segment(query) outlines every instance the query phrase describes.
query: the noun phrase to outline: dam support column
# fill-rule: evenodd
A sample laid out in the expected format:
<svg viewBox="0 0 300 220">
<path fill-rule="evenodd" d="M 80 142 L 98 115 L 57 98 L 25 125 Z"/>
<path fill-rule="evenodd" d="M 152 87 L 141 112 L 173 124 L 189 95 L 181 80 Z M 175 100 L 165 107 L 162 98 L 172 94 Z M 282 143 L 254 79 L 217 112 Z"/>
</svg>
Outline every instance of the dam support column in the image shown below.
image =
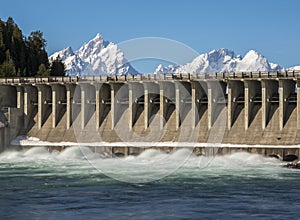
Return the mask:
<svg viewBox="0 0 300 220">
<path fill-rule="evenodd" d="M 42 129 L 41 128 L 45 122 L 50 106 L 52 103 L 52 96 L 51 87 L 47 85 L 39 84 L 40 85 L 36 85 L 36 86 L 38 90 L 38 119 L 37 126 L 38 124 L 38 129 Z"/>
<path fill-rule="evenodd" d="M 75 88 L 76 86 L 72 84 L 67 84 L 65 85 L 66 87 L 66 128 L 69 129 L 70 129 L 72 122 L 72 105 L 74 94 Z"/>
<path fill-rule="evenodd" d="M 207 99 L 207 93 L 208 93 L 207 89 L 207 85 L 206 82 L 202 81 L 193 81 L 191 85 L 192 87 L 192 115 L 192 128 L 194 129 L 202 116 L 200 112 L 201 105 L 206 104 L 208 103 L 204 103 L 205 99 L 204 101 L 205 96 Z"/>
<path fill-rule="evenodd" d="M 103 120 L 104 120 L 105 115 L 105 109 L 107 105 L 110 105 L 111 98 L 110 97 L 111 94 L 110 87 L 107 83 L 102 83 L 94 85 L 96 90 L 95 100 L 96 99 L 95 105 L 96 103 L 95 110 L 95 117 L 96 123 L 95 127 L 97 131 L 101 125 Z"/>
<path fill-rule="evenodd" d="M 120 115 L 118 115 L 123 113 L 119 111 L 121 107 L 122 103 L 122 101 L 126 101 L 121 99 L 124 97 L 122 96 L 124 95 L 125 97 L 123 98 L 126 98 L 127 95 L 128 97 L 128 92 L 124 91 L 125 93 L 125 94 L 120 94 L 123 92 L 119 90 L 122 88 L 125 89 L 125 86 L 123 87 L 123 83 L 110 83 L 111 89 L 111 129 L 113 130 L 115 127 L 117 122 L 118 122 Z"/>
<path fill-rule="evenodd" d="M 289 100 L 288 99 L 295 91 L 295 83 L 293 80 L 285 79 L 280 79 L 279 82 L 279 126 L 280 132 L 283 128 L 287 120 L 286 115 L 287 117 L 287 109 L 289 104 Z"/>
<path fill-rule="evenodd" d="M 144 82 L 144 128 L 145 130 L 149 127 L 152 114 L 151 114 L 156 104 L 159 104 L 159 97 L 160 91 L 159 86 L 157 83 L 151 82 Z"/>
<path fill-rule="evenodd" d="M 95 91 L 95 87 L 89 84 L 90 83 L 83 84 L 84 83 L 80 84 L 81 92 L 81 114 L 80 112 L 81 118 L 81 129 L 83 130 L 86 126 L 91 118 L 95 111 L 95 97 L 96 93 Z"/>
<path fill-rule="evenodd" d="M 160 88 L 160 130 L 164 130 L 163 129 L 165 125 L 168 120 L 167 116 L 168 110 L 169 107 L 173 104 L 175 104 L 175 87 L 174 83 L 170 82 L 159 82 Z"/>
<path fill-rule="evenodd" d="M 131 131 L 134 125 L 136 118 L 138 107 L 141 102 L 143 102 L 145 101 L 141 99 L 144 97 L 144 89 L 143 84 L 136 82 L 130 82 L 128 83 L 129 93 L 129 130 Z"/>
<path fill-rule="evenodd" d="M 261 84 L 259 81 L 251 80 L 245 80 L 244 83 L 245 92 L 244 90 L 245 98 L 245 107 L 244 105 L 245 111 L 245 130 L 249 130 L 248 129 L 253 119 L 252 118 L 252 113 L 254 106 L 256 102 L 260 102 L 261 97 L 261 93 L 262 89 L 261 88 Z"/>
<path fill-rule="evenodd" d="M 17 108 L 22 110 L 23 113 L 24 109 L 24 87 L 22 86 L 18 86 L 16 87 L 17 91 Z"/>
<path fill-rule="evenodd" d="M 27 131 L 28 128 L 30 123 L 31 117 L 34 114 L 32 113 L 36 113 L 36 109 L 38 104 L 38 92 L 36 87 L 29 85 L 23 85 L 24 91 L 24 126 Z"/>
<path fill-rule="evenodd" d="M 243 101 L 244 97 L 244 84 L 242 81 L 236 80 L 228 80 L 228 95 L 227 116 L 227 127 L 229 131 L 234 123 L 236 110 L 238 104 Z"/>
<path fill-rule="evenodd" d="M 222 109 L 225 105 L 226 101 L 226 83 L 225 83 L 221 81 L 213 80 L 207 82 L 208 84 L 208 129 L 211 129 L 213 126 L 218 117 L 222 110 Z"/>
<path fill-rule="evenodd" d="M 95 86 L 95 130 L 97 131 L 99 129 L 100 123 L 100 92 L 101 84 L 97 84 L 93 86 Z"/>
<path fill-rule="evenodd" d="M 278 94 L 278 81 L 274 80 L 263 80 L 261 81 L 262 85 L 262 129 L 264 129 L 266 128 L 268 124 L 270 119 L 269 116 L 271 108 L 272 102 L 272 101 L 276 101 L 272 98 L 277 94 Z"/>
<path fill-rule="evenodd" d="M 57 125 L 59 121 L 62 116 L 63 112 L 66 102 L 66 90 L 65 86 L 56 84 L 58 85 L 51 85 L 52 91 L 52 128 L 56 128 Z"/>
<path fill-rule="evenodd" d="M 178 130 L 187 115 L 188 112 L 187 112 L 186 108 L 191 109 L 191 104 L 192 100 L 191 95 L 192 97 L 191 87 L 191 83 L 187 82 L 183 82 L 177 81 L 179 82 L 175 82 L 175 95 L 176 103 L 175 107 L 176 113 L 176 130 Z"/>
</svg>

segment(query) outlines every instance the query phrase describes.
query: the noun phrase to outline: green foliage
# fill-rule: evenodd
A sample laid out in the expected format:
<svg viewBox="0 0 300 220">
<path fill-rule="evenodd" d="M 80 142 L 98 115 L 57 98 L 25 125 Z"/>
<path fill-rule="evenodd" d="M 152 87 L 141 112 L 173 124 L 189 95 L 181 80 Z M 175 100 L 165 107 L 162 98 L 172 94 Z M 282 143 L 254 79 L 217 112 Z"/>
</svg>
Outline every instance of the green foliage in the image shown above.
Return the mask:
<svg viewBox="0 0 300 220">
<path fill-rule="evenodd" d="M 59 55 L 53 62 L 52 60 L 51 67 L 51 71 L 50 75 L 53 76 L 65 76 L 65 66 L 60 57 Z"/>
<path fill-rule="evenodd" d="M 8 50 L 7 50 L 6 54 L 6 58 L 5 60 L 0 67 L 0 76 L 2 77 L 15 76 L 16 74 L 16 72 L 14 64 L 12 59 Z"/>
<path fill-rule="evenodd" d="M 44 64 L 47 68 L 48 66 L 49 68 L 48 57 L 46 50 L 45 51 L 46 42 L 43 38 L 43 33 L 39 31 L 33 31 L 28 38 L 27 46 L 28 48 L 29 62 L 29 67 L 30 75 L 35 75 L 37 72 L 40 65 L 40 64 Z"/>
<path fill-rule="evenodd" d="M 50 76 L 50 70 L 46 68 L 45 64 L 40 64 L 39 68 L 38 69 L 37 75 L 35 76 L 42 77 L 46 77 Z"/>
<path fill-rule="evenodd" d="M 50 71 L 48 57 L 45 47 L 46 47 L 46 41 L 43 37 L 43 33 L 39 30 L 33 31 L 27 39 L 23 36 L 22 32 L 11 17 L 9 17 L 6 22 L 5 22 L 0 19 L 0 77 L 25 76 L 35 76 L 38 74 L 44 74 L 49 75 Z"/>
</svg>

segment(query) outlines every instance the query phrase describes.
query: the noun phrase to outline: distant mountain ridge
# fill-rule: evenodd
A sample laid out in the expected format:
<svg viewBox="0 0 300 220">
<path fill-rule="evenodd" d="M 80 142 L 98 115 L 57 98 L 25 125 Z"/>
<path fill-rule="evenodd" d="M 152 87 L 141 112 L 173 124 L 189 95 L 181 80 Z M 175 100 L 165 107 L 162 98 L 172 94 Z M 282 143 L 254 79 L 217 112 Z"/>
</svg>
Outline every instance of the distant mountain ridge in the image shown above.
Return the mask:
<svg viewBox="0 0 300 220">
<path fill-rule="evenodd" d="M 117 75 L 138 74 L 138 72 L 126 59 L 124 54 L 117 45 L 102 38 L 101 34 L 97 34 L 95 38 L 86 43 L 78 50 L 74 52 L 71 47 L 68 47 L 55 53 L 49 57 L 50 62 L 60 55 L 60 57 L 66 66 L 66 75 L 69 76 L 94 75 Z M 269 62 L 264 56 L 253 50 L 248 51 L 244 56 L 236 55 L 233 51 L 222 48 L 207 53 L 201 54 L 190 62 L 182 65 L 172 65 L 166 66 L 160 65 L 155 69 L 154 74 L 183 73 L 204 73 L 227 72 L 240 72 L 273 71 L 281 71 L 286 70 L 281 65 Z M 286 69 L 290 70 L 300 71 L 300 65 Z"/>
<path fill-rule="evenodd" d="M 139 74 L 127 61 L 124 56 L 123 52 L 118 48 L 116 44 L 109 42 L 104 40 L 100 34 L 97 34 L 95 38 L 86 43 L 78 50 L 74 52 L 70 46 L 60 51 L 55 53 L 49 57 L 50 62 L 60 56 L 66 67 L 66 75 L 70 76 L 93 75 L 116 75 Z"/>
<path fill-rule="evenodd" d="M 243 57 L 239 55 L 235 55 L 233 51 L 223 48 L 218 50 L 214 50 L 208 53 L 202 54 L 195 58 L 192 62 L 182 65 L 170 65 L 166 67 L 159 65 L 154 72 L 155 74 L 170 73 L 172 72 L 177 73 L 204 73 L 227 72 L 235 72 L 274 71 L 280 71 L 285 69 L 277 64 L 271 63 L 263 56 L 253 50 L 251 50 Z"/>
</svg>

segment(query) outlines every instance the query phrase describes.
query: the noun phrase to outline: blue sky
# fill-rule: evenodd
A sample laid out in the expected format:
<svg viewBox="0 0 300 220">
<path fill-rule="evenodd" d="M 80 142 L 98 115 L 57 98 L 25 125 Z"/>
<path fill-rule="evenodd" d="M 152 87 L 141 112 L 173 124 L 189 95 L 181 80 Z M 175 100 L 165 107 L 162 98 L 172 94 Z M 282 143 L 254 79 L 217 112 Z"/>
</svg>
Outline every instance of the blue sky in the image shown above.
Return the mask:
<svg viewBox="0 0 300 220">
<path fill-rule="evenodd" d="M 271 62 L 278 63 L 286 67 L 300 64 L 300 0 L 257 0 L 245 1 L 237 0 L 191 1 L 150 0 L 152 1 L 130 0 L 124 1 L 108 0 L 104 1 L 96 0 L 77 1 L 61 0 L 44 1 L 38 0 L 16 0 L 14 1 L 1 1 L 0 8 L 0 18 L 5 21 L 10 15 L 20 27 L 26 36 L 32 31 L 38 29 L 42 31 L 47 41 L 47 49 L 49 54 L 68 46 L 76 50 L 84 43 L 99 33 L 107 40 L 117 43 L 134 38 L 143 37 L 163 37 L 179 41 L 202 53 L 208 52 L 213 49 L 226 48 L 233 50 L 238 54 L 244 55 L 248 50 L 253 49 L 267 57 Z"/>
</svg>

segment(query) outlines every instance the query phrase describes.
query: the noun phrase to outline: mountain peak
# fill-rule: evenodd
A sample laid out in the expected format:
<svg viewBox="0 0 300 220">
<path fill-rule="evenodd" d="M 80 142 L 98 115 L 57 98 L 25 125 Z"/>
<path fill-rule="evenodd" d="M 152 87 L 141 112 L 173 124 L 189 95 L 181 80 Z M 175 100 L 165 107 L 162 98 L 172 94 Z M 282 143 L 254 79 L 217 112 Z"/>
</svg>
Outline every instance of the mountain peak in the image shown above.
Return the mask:
<svg viewBox="0 0 300 220">
<path fill-rule="evenodd" d="M 216 54 L 214 53 L 220 54 L 224 56 L 229 55 L 229 56 L 233 56 L 234 54 L 235 53 L 231 50 L 225 48 L 221 48 L 217 50 L 212 50 L 212 51 L 208 53 L 210 54 Z"/>
<path fill-rule="evenodd" d="M 170 67 L 171 66 L 165 67 L 160 66 L 156 71 L 167 73 L 171 70 L 176 73 L 203 73 L 226 72 L 240 72 L 244 71 L 248 72 L 255 71 L 279 71 L 283 69 L 282 67 L 277 64 L 270 63 L 266 58 L 254 50 L 250 50 L 244 57 L 235 54 L 232 50 L 222 48 L 217 50 L 213 50 L 208 53 L 202 54 L 195 58 L 192 62 L 182 65 Z"/>
<path fill-rule="evenodd" d="M 65 54 L 74 54 L 73 50 L 70 46 L 68 47 L 67 47 L 61 51 Z"/>
<path fill-rule="evenodd" d="M 73 56 L 74 54 L 74 53 L 71 47 L 66 47 L 68 48 L 65 48 L 62 50 L 55 53 L 49 57 L 50 62 L 51 62 L 57 58 L 58 57 L 60 57 L 63 61 L 66 57 Z"/>
<path fill-rule="evenodd" d="M 59 55 L 62 59 L 66 66 L 66 73 L 68 76 L 81 75 L 119 75 L 136 74 L 138 73 L 127 61 L 124 56 L 123 52 L 114 44 L 108 41 L 104 40 L 101 34 L 97 34 L 95 37 L 83 45 L 79 50 L 74 52 L 70 46 L 56 53 L 49 57 L 49 59 L 54 59 Z"/>
<path fill-rule="evenodd" d="M 103 41 L 103 38 L 101 34 L 99 33 L 90 41 Z"/>
<path fill-rule="evenodd" d="M 252 49 L 253 50 L 250 50 L 246 53 L 245 58 L 248 57 L 254 58 L 255 57 L 260 57 L 264 58 L 264 56 L 263 56 L 256 51 Z"/>
</svg>

